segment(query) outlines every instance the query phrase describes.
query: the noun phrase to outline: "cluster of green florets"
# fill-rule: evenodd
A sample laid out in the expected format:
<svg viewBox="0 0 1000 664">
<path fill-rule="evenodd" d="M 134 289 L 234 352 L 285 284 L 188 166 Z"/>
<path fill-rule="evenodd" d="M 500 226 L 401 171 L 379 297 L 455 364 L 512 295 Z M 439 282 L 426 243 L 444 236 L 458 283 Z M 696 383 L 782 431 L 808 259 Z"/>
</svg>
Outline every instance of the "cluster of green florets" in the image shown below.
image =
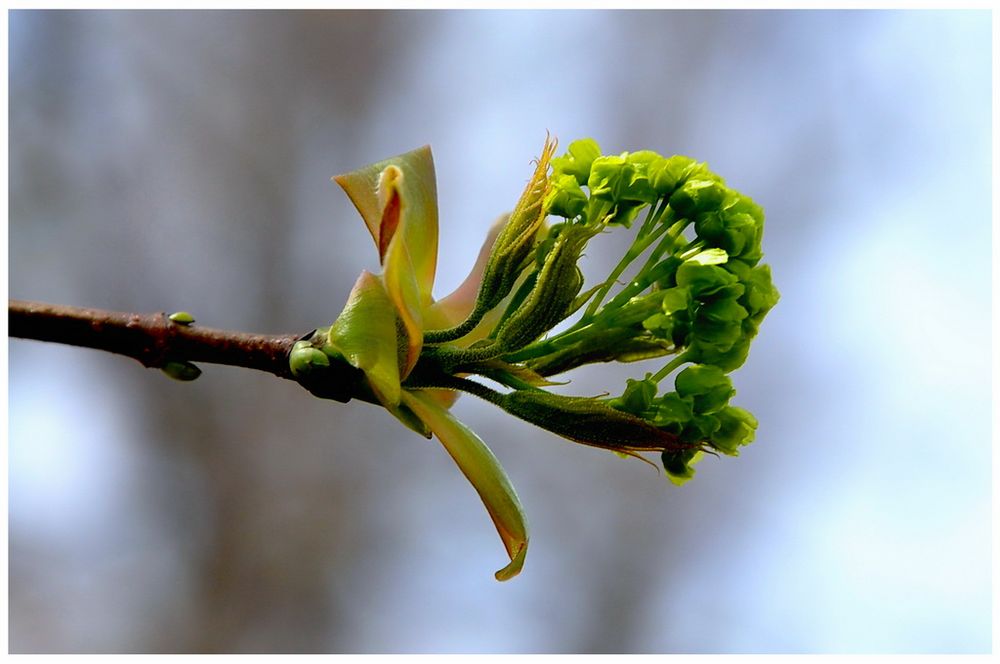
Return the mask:
<svg viewBox="0 0 1000 664">
<path fill-rule="evenodd" d="M 733 189 L 704 164 L 683 156 L 664 157 L 650 150 L 606 156 L 593 139 L 573 141 L 563 156 L 553 158 L 554 142 L 548 140 L 526 189 L 491 247 L 474 305 L 465 320 L 448 329 L 425 330 L 419 359 L 401 388 L 460 390 L 476 394 L 512 414 L 566 438 L 624 454 L 660 453 L 669 478 L 681 482 L 693 476 L 692 464 L 703 451 L 734 455 L 754 438 L 757 422 L 749 412 L 729 404 L 735 392 L 729 374 L 743 365 L 763 318 L 779 299 L 768 265 L 761 265 L 764 216 L 760 206 Z M 343 326 L 356 317 L 342 314 L 337 323 L 297 343 L 291 357 L 292 374 L 315 394 L 341 400 L 355 397 L 379 402 L 377 384 L 366 390 L 373 376 L 352 368 L 370 364 L 371 344 L 359 341 L 345 351 Z M 628 380 L 622 394 L 612 397 L 567 396 L 550 392 L 548 378 L 587 364 L 646 360 L 666 357 L 663 365 L 640 380 Z M 607 278 L 588 289 L 578 263 L 589 242 L 610 229 L 631 229 L 635 239 Z M 461 340 L 488 321 L 490 330 L 473 343 Z M 396 321 L 384 317 L 385 338 L 394 338 Z M 501 392 L 469 378 L 479 375 L 504 387 Z M 661 394 L 659 385 L 672 375 L 673 389 Z M 564 331 L 552 332 L 561 322 L 576 318 Z M 373 334 L 373 321 L 365 322 L 366 334 Z"/>
<path fill-rule="evenodd" d="M 631 413 L 678 437 L 687 446 L 662 452 L 664 465 L 671 478 L 682 481 L 694 474 L 691 465 L 702 449 L 733 455 L 753 439 L 757 423 L 751 413 L 728 404 L 735 391 L 728 374 L 742 365 L 762 320 L 779 299 L 768 265 L 760 265 L 764 212 L 751 199 L 731 189 L 704 164 L 682 156 L 664 157 L 650 150 L 604 157 L 595 141 L 588 139 L 572 143 L 564 156 L 552 159 L 553 171 L 547 196 L 548 212 L 572 226 L 617 225 L 630 227 L 644 210 L 649 210 L 628 253 L 608 279 L 590 294 L 592 298 L 581 319 L 563 333 L 537 343 L 535 357 L 530 347 L 517 358 L 546 375 L 588 362 L 674 356 L 661 370 L 641 380 L 629 380 L 623 394 L 606 402 L 615 409 Z M 644 255 L 647 259 L 616 295 L 603 302 L 631 264 Z M 658 384 L 673 371 L 687 364 L 674 378 L 674 391 L 658 395 Z"/>
<path fill-rule="evenodd" d="M 452 295 L 437 303 L 429 300 L 437 240 L 435 189 L 429 149 L 422 148 L 336 178 L 360 210 L 379 248 L 385 274 L 362 273 L 337 320 L 295 341 L 288 357 L 290 375 L 316 396 L 345 402 L 356 398 L 383 406 L 409 428 L 427 437 L 436 434 L 483 500 L 512 561 L 495 575 L 500 581 L 513 577 L 523 564 L 528 538 L 520 503 L 497 460 L 482 441 L 447 412 L 456 392 L 467 392 L 565 439 L 632 457 L 660 453 L 667 476 L 679 484 L 693 476 L 692 464 L 702 452 L 735 455 L 756 436 L 757 421 L 748 411 L 729 404 L 735 392 L 729 374 L 743 364 L 763 319 L 780 298 L 762 257 L 763 210 L 750 199 L 733 190 L 704 164 L 682 156 L 665 157 L 651 151 L 605 155 L 591 138 L 571 143 L 565 155 L 554 158 L 556 142 L 548 136 L 529 180 L 512 212 L 495 225 L 488 253 L 480 255 L 471 277 Z M 552 392 L 550 377 L 590 363 L 648 360 L 668 358 L 656 371 L 628 381 L 620 396 L 572 396 Z M 632 229 L 634 240 L 607 278 L 589 287 L 578 264 L 589 242 L 609 229 Z M 163 369 L 183 381 L 198 376 L 176 361 Z M 170 317 L 175 324 L 189 324 L 194 320 L 181 312 Z M 670 376 L 674 389 L 661 393 L 660 384 Z M 467 289 L 479 277 L 474 301 Z"/>
</svg>

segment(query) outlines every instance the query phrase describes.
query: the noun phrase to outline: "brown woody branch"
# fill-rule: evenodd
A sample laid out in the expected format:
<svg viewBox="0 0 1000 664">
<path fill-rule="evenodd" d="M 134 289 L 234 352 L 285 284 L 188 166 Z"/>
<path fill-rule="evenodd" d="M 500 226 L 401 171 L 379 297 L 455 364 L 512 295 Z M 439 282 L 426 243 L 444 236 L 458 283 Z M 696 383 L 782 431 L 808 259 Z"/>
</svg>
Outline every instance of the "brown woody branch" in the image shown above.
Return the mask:
<svg viewBox="0 0 1000 664">
<path fill-rule="evenodd" d="M 282 378 L 292 379 L 287 356 L 299 335 L 264 335 L 208 328 L 196 324 L 186 325 L 173 322 L 165 313 L 139 314 L 49 304 L 11 299 L 9 303 L 9 336 L 53 342 L 102 350 L 134 358 L 147 367 L 163 367 L 167 361 L 185 361 L 211 363 L 248 368 L 270 373 Z"/>
</svg>

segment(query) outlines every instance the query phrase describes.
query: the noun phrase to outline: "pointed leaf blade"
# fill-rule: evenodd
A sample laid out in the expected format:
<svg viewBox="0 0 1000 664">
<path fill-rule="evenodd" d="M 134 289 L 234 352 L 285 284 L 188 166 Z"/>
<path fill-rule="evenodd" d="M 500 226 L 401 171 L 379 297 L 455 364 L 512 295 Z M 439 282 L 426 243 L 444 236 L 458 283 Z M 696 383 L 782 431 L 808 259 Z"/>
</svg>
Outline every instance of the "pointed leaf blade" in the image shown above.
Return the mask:
<svg viewBox="0 0 1000 664">
<path fill-rule="evenodd" d="M 521 504 L 503 469 L 492 452 L 476 434 L 427 396 L 415 392 L 403 391 L 402 401 L 428 425 L 478 493 L 493 521 L 510 558 L 510 563 L 495 574 L 496 580 L 503 581 L 512 578 L 521 571 L 528 546 L 528 533 Z"/>
<path fill-rule="evenodd" d="M 406 330 L 406 353 L 401 369 L 401 376 L 405 378 L 416 364 L 423 342 L 423 326 L 422 311 L 431 305 L 437 255 L 438 217 L 434 166 L 430 148 L 426 146 L 334 178 L 349 196 L 363 218 L 378 248 L 387 292 Z"/>
<path fill-rule="evenodd" d="M 423 306 L 429 306 L 436 267 L 438 236 L 438 216 L 435 171 L 430 146 L 423 147 L 333 178 L 345 191 L 363 218 L 380 252 L 380 259 L 385 264 L 392 240 L 400 235 L 408 251 Z"/>
</svg>

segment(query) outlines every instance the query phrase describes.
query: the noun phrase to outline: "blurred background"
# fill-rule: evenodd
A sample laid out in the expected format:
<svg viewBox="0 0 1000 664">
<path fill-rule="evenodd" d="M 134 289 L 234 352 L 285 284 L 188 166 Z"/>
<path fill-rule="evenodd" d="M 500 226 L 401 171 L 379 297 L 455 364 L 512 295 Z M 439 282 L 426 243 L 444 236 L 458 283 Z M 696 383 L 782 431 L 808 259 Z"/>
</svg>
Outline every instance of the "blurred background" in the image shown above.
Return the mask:
<svg viewBox="0 0 1000 664">
<path fill-rule="evenodd" d="M 679 489 L 638 462 L 563 441 L 465 396 L 454 411 L 492 446 L 517 488 L 532 526 L 531 546 L 522 576 L 500 585 L 491 574 L 507 560 L 483 506 L 437 442 L 420 439 L 372 405 L 321 401 L 269 375 L 210 365 L 195 383 L 178 383 L 121 356 L 24 340 L 9 341 L 9 635 L 13 652 L 988 652 L 991 646 L 990 261 L 991 39 L 989 12 L 599 12 L 14 12 L 10 14 L 10 297 L 131 311 L 190 311 L 205 325 L 262 332 L 302 332 L 332 322 L 361 269 L 377 270 L 377 254 L 358 215 L 329 177 L 430 142 L 437 165 L 442 230 L 436 294 L 446 294 L 463 279 L 493 218 L 514 205 L 548 129 L 563 142 L 592 135 L 607 152 L 644 149 L 695 156 L 763 205 L 769 217 L 764 247 L 783 298 L 765 322 L 746 365 L 734 376 L 739 404 L 760 418 L 757 440 L 738 458 L 704 459 L 693 481 Z M 618 391 L 646 367 L 595 367 L 572 375 L 576 394 Z M 595 279 L 616 262 L 628 239 L 617 233 L 592 243 L 586 260 Z"/>
</svg>

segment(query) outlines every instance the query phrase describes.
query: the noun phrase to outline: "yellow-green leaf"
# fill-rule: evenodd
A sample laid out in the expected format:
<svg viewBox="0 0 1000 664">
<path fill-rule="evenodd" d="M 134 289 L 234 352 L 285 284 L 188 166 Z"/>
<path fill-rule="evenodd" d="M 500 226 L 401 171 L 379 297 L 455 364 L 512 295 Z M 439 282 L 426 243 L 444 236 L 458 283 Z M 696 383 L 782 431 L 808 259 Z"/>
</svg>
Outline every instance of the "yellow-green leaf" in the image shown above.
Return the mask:
<svg viewBox="0 0 1000 664">
<path fill-rule="evenodd" d="M 343 311 L 331 327 L 329 333 L 329 344 L 346 359 L 348 363 L 364 372 L 377 398 L 387 407 L 396 406 L 400 400 L 400 375 L 397 353 L 396 311 L 380 279 L 367 271 L 363 271 L 354 285 Z"/>
<path fill-rule="evenodd" d="M 416 364 L 423 342 L 423 328 L 422 311 L 432 303 L 432 290 L 436 268 L 438 225 L 435 173 L 430 148 L 426 146 L 334 178 L 349 196 L 362 216 L 378 248 L 387 291 L 407 332 L 406 353 L 400 373 L 405 378 Z"/>
<path fill-rule="evenodd" d="M 380 260 L 383 264 L 388 260 L 392 241 L 399 237 L 409 255 L 422 306 L 430 305 L 436 265 L 438 237 L 438 216 L 435 173 L 432 155 L 428 145 L 417 149 L 333 178 L 346 192 L 363 218 L 379 250 Z"/>
<path fill-rule="evenodd" d="M 410 373 L 419 358 L 423 343 L 423 308 L 420 303 L 419 286 L 414 276 L 413 266 L 406 246 L 397 235 L 389 245 L 384 276 L 386 291 L 400 319 L 403 323 L 406 335 L 405 344 L 405 354 L 402 363 L 400 375 L 404 378 Z"/>
<path fill-rule="evenodd" d="M 476 434 L 427 396 L 419 393 L 403 391 L 402 402 L 406 405 L 429 426 L 480 496 L 493 521 L 510 558 L 510 563 L 495 574 L 497 580 L 504 581 L 516 576 L 521 570 L 527 549 L 528 537 L 524 514 L 518 498 L 503 469 L 489 448 Z"/>
</svg>

